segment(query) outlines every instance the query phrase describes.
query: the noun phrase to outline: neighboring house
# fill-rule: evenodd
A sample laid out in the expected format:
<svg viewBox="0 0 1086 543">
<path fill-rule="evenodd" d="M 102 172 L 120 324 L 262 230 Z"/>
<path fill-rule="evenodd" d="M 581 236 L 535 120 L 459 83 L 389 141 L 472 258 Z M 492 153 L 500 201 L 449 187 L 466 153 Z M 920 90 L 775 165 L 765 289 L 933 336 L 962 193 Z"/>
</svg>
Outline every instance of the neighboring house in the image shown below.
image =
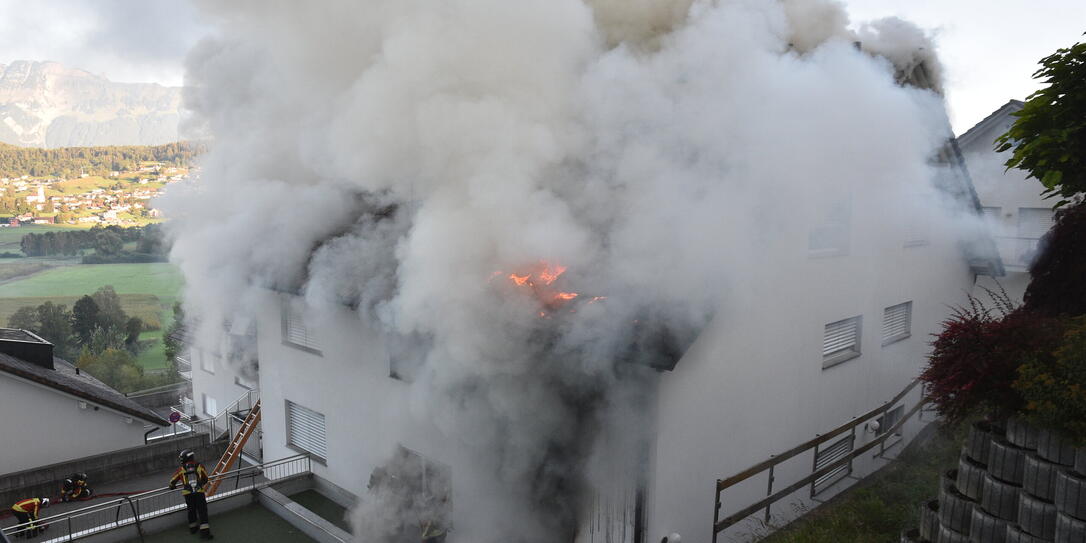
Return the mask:
<svg viewBox="0 0 1086 543">
<path fill-rule="evenodd" d="M 1028 267 L 1037 252 L 1039 240 L 1053 224 L 1052 200 L 1045 199 L 1040 195 L 1044 188 L 1037 179 L 1027 178 L 1027 173 L 1019 169 L 1007 169 L 1004 165 L 1011 152 L 995 153 L 995 140 L 1007 131 L 1016 119 L 1012 114 L 1023 108 L 1023 101 L 1011 100 L 961 135 L 958 140 L 982 206 L 986 223 L 992 232 L 1008 274 L 998 282 L 1012 299 L 1020 303 L 1030 279 Z M 986 279 L 977 283 L 979 287 L 998 288 L 994 281 Z M 978 289 L 977 295 L 987 301 L 982 289 Z"/>
<path fill-rule="evenodd" d="M 30 332 L 14 329 L 0 329 L 0 414 L 0 435 L 4 436 L 4 445 L 0 449 L 0 475 L 142 445 L 149 430 L 167 426 L 167 422 L 152 411 L 138 404 L 64 360 L 53 357 L 53 345 Z"/>
</svg>

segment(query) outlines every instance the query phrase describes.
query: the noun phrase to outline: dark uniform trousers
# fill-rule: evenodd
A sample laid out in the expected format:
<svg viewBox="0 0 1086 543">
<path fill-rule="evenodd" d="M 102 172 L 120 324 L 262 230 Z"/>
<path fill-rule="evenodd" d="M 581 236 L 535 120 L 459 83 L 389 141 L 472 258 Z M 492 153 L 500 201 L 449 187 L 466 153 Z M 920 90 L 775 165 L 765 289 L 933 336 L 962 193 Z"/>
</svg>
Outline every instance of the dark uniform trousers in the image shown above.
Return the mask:
<svg viewBox="0 0 1086 543">
<path fill-rule="evenodd" d="M 193 492 L 183 496 L 187 507 L 188 518 L 190 531 L 194 533 L 198 530 L 208 534 L 209 528 L 208 511 L 206 497 L 203 492 Z"/>
</svg>

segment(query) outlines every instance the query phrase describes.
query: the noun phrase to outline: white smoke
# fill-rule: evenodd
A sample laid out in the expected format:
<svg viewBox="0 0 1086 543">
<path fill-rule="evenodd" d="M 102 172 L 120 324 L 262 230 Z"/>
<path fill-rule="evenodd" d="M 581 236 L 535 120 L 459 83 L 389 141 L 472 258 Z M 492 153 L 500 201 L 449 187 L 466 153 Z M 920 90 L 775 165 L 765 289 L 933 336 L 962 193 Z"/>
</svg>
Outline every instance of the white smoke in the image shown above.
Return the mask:
<svg viewBox="0 0 1086 543">
<path fill-rule="evenodd" d="M 649 344 L 667 336 L 684 348 L 735 290 L 757 282 L 760 271 L 805 254 L 809 226 L 839 214 L 857 194 L 918 203 L 930 195 L 930 158 L 947 130 L 941 100 L 931 92 L 895 85 L 895 73 L 934 57 L 922 33 L 898 20 L 865 28 L 857 39 L 840 4 L 823 0 L 652 1 L 578 0 L 380 0 L 307 3 L 254 1 L 203 4 L 222 29 L 189 55 L 186 100 L 215 140 L 198 187 L 169 196 L 176 240 L 173 255 L 186 276 L 188 311 L 203 323 L 203 341 L 215 342 L 217 323 L 247 313 L 263 288 L 299 289 L 314 308 L 342 302 L 357 306 L 364 326 L 379 326 L 392 338 L 415 338 L 428 351 L 415 388 L 426 388 L 429 414 L 457 446 L 472 450 L 473 464 L 457 467 L 458 496 L 455 530 L 459 541 L 570 541 L 584 497 L 601 482 L 600 465 L 637 470 L 649 426 L 642 417 L 651 398 L 653 373 L 645 366 L 620 360 L 660 355 Z M 560 285 L 605 300 L 540 319 L 550 308 L 503 278 L 537 268 L 540 261 L 568 267 Z M 390 541 L 389 500 L 374 491 L 354 513 L 359 541 Z M 901 223 L 881 221 L 890 236 Z"/>
</svg>

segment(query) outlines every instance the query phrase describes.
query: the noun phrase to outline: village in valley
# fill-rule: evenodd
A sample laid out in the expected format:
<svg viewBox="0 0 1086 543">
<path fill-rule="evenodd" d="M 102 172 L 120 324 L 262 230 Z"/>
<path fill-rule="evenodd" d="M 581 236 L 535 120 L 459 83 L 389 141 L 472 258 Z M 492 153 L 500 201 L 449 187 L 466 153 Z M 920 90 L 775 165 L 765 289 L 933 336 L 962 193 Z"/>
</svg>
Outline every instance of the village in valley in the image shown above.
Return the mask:
<svg viewBox="0 0 1086 543">
<path fill-rule="evenodd" d="M 153 202 L 170 184 L 186 180 L 191 175 L 197 175 L 193 169 L 154 162 L 142 163 L 133 171 L 110 171 L 107 177 L 84 173 L 69 179 L 57 177 L 36 178 L 26 175 L 14 178 L 0 177 L 0 227 L 17 227 L 24 224 L 63 224 L 85 226 L 101 225 L 138 226 L 160 221 L 163 215 Z"/>
</svg>

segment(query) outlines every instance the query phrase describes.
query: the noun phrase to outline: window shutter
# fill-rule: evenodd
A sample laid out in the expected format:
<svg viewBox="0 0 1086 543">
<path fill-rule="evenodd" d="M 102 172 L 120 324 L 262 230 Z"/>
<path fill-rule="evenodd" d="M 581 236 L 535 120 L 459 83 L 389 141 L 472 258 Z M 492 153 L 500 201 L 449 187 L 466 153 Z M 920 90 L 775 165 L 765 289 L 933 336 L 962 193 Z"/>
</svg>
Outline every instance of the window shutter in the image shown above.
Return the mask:
<svg viewBox="0 0 1086 543">
<path fill-rule="evenodd" d="M 845 351 L 852 350 L 858 353 L 859 316 L 825 325 L 825 329 L 823 349 L 823 358 L 830 357 Z"/>
<path fill-rule="evenodd" d="M 327 460 L 327 444 L 326 439 L 325 416 L 322 414 L 287 400 L 287 422 L 288 426 L 287 437 L 288 444 L 313 454 L 323 460 Z"/>
<path fill-rule="evenodd" d="M 309 331 L 304 321 L 302 312 L 292 306 L 289 302 L 284 309 L 283 326 L 284 341 L 291 344 L 315 351 L 319 352 L 320 348 L 313 333 Z"/>
<path fill-rule="evenodd" d="M 909 336 L 911 332 L 911 301 L 888 307 L 884 309 L 883 333 L 883 341 L 884 345 L 888 343 L 902 339 Z"/>
<path fill-rule="evenodd" d="M 816 451 L 815 464 L 815 471 L 822 469 L 847 456 L 852 452 L 854 443 L 854 436 L 850 434 L 820 450 Z M 851 472 L 851 462 L 847 462 L 816 479 L 812 486 L 812 496 L 816 495 L 846 476 Z"/>
<path fill-rule="evenodd" d="M 1054 224 L 1053 212 L 1049 209 L 1041 208 L 1019 208 L 1019 237 L 1036 239 L 1042 237 Z"/>
</svg>

